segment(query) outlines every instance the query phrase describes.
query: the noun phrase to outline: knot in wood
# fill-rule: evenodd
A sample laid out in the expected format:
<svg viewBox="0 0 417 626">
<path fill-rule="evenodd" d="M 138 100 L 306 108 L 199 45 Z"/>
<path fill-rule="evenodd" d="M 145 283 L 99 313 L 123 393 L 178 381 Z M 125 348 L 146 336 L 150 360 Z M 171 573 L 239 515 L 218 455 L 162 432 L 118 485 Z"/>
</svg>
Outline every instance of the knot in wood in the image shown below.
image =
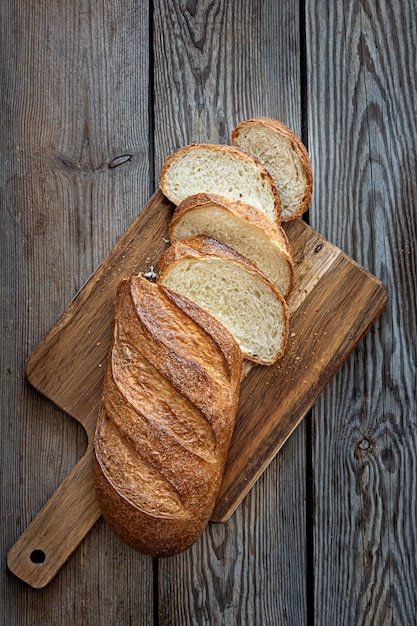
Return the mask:
<svg viewBox="0 0 417 626">
<path fill-rule="evenodd" d="M 370 449 L 371 443 L 366 437 L 364 437 L 359 441 L 358 446 L 358 448 L 363 451 Z"/>
<path fill-rule="evenodd" d="M 113 160 L 108 163 L 108 169 L 112 169 L 121 165 L 131 160 L 133 155 L 129 154 L 125 154 L 114 158 Z"/>
</svg>

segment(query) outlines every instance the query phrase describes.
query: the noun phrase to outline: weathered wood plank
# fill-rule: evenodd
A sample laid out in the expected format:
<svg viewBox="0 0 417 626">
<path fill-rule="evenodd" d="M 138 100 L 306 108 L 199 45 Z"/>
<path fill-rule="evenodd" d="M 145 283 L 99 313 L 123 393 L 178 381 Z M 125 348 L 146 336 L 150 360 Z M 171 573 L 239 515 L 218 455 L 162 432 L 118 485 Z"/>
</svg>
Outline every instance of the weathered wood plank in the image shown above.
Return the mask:
<svg viewBox="0 0 417 626">
<path fill-rule="evenodd" d="M 316 177 L 315 193 L 310 213 L 312 226 L 386 282 L 391 301 L 382 317 L 316 405 L 314 412 L 315 578 L 315 624 L 414 624 L 417 613 L 417 563 L 416 475 L 417 457 L 416 398 L 416 241 L 417 227 L 415 203 L 417 138 L 415 134 L 417 79 L 414 47 L 417 40 L 415 3 L 363 2 L 307 2 L 307 23 L 309 95 L 309 140 Z"/>
<path fill-rule="evenodd" d="M 85 447 L 85 435 L 77 424 L 28 387 L 24 378 L 24 361 L 149 197 L 148 86 L 149 82 L 148 7 L 142 3 L 100 2 L 1 2 L 1 153 L 2 257 L 2 362 L 1 371 L 2 551 L 4 555 L 75 464 Z M 121 545 L 100 523 L 48 588 L 38 593 L 6 571 L 4 557 L 1 568 L 3 594 L 0 622 L 6 624 L 95 624 L 128 623 L 136 614 L 138 623 L 153 623 L 153 580 L 151 559 L 142 559 Z M 115 585 L 124 591 L 114 594 Z"/>
<path fill-rule="evenodd" d="M 195 141 L 228 142 L 231 130 L 237 122 L 249 117 L 262 114 L 280 118 L 300 133 L 300 75 L 298 4 L 269 2 L 228 2 L 221 0 L 206 2 L 165 0 L 154 5 L 154 48 L 155 70 L 154 84 L 155 172 L 158 177 L 165 156 L 180 146 Z M 212 525 L 199 543 L 185 554 L 159 563 L 159 607 L 161 623 L 201 624 L 218 623 L 276 624 L 281 623 L 306 623 L 305 430 L 302 424 L 284 450 L 272 464 L 232 518 L 222 527 Z"/>
<path fill-rule="evenodd" d="M 149 165 L 148 148 L 148 3 L 48 3 L 5 0 L 1 5 L 1 79 L 0 174 L 2 285 L 1 423 L 0 456 L 2 463 L 2 552 L 3 556 L 73 466 L 85 447 L 85 435 L 73 422 L 29 388 L 23 379 L 24 361 L 151 194 L 165 155 L 190 140 L 226 141 L 231 127 L 246 116 L 265 113 L 284 120 L 300 134 L 299 3 L 155 2 L 155 161 Z M 316 175 L 311 215 L 311 225 L 389 285 L 391 298 L 387 310 L 316 406 L 314 415 L 315 547 L 314 613 L 308 620 L 320 624 L 414 624 L 416 612 L 416 358 L 416 211 L 416 132 L 415 2 L 396 3 L 359 1 L 336 3 L 323 1 L 306 5 L 309 147 Z M 301 425 L 227 525 L 211 525 L 201 544 L 185 555 L 159 564 L 159 623 L 306 623 L 306 538 L 305 425 Z M 50 587 L 38 592 L 28 588 L 2 568 L 1 620 L 8 624 L 153 624 L 152 562 L 124 548 L 100 522 Z M 156 180 L 148 176 L 154 166 Z"/>
</svg>

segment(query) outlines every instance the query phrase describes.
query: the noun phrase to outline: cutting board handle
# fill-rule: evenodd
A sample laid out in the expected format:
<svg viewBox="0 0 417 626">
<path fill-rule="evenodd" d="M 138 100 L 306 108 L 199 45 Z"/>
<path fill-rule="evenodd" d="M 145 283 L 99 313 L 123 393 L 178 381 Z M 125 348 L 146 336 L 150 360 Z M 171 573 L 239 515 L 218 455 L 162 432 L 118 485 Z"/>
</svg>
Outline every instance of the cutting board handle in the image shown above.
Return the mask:
<svg viewBox="0 0 417 626">
<path fill-rule="evenodd" d="M 95 495 L 92 468 L 92 456 L 93 446 L 89 445 L 86 452 L 40 512 L 23 533 L 7 555 L 7 563 L 10 570 L 18 577 L 35 588 L 42 588 L 50 582 L 65 562 L 74 551 L 100 516 L 100 511 Z"/>
</svg>

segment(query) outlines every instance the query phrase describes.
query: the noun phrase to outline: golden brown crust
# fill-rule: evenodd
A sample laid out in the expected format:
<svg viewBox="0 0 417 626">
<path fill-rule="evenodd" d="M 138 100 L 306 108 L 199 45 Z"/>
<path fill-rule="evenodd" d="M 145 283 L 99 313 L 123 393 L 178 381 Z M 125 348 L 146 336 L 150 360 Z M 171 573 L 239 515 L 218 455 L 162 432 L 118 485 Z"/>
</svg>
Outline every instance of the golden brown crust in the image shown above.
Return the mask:
<svg viewBox="0 0 417 626">
<path fill-rule="evenodd" d="M 232 145 L 238 145 L 238 135 L 249 126 L 262 126 L 284 137 L 290 142 L 292 147 L 297 154 L 303 166 L 305 172 L 306 180 L 305 190 L 303 200 L 298 210 L 284 221 L 291 221 L 301 216 L 308 208 L 311 201 L 313 185 L 313 176 L 311 162 L 305 146 L 293 131 L 286 125 L 282 122 L 268 117 L 257 117 L 242 122 L 232 131 L 231 138 Z"/>
<path fill-rule="evenodd" d="M 187 152 L 204 149 L 212 152 L 222 154 L 231 155 L 238 159 L 250 164 L 259 171 L 262 178 L 267 181 L 271 189 L 272 194 L 274 198 L 275 208 L 275 221 L 280 224 L 281 216 L 281 202 L 276 185 L 271 175 L 261 162 L 255 157 L 236 146 L 232 146 L 225 144 L 216 144 L 204 143 L 198 144 L 194 143 L 180 148 L 172 154 L 168 156 L 163 164 L 160 177 L 160 188 L 166 197 L 176 204 L 175 199 L 170 194 L 167 188 L 166 181 L 167 172 L 174 161 L 179 157 Z"/>
<path fill-rule="evenodd" d="M 268 219 L 263 213 L 254 207 L 240 201 L 232 202 L 222 196 L 215 194 L 200 193 L 186 198 L 177 206 L 174 212 L 170 223 L 169 230 L 171 243 L 176 241 L 175 231 L 176 227 L 186 214 L 196 209 L 209 209 L 213 207 L 220 209 L 232 214 L 261 231 L 278 247 L 287 261 L 289 266 L 289 282 L 287 291 L 283 294 L 286 298 L 291 291 L 293 284 L 293 280 L 294 266 L 290 244 L 287 236 L 282 227 Z M 200 233 L 204 235 L 211 236 L 207 233 Z"/>
<path fill-rule="evenodd" d="M 177 241 L 164 251 L 159 260 L 157 270 L 158 276 L 158 280 L 163 280 L 164 275 L 171 265 L 179 260 L 183 260 L 185 257 L 198 259 L 210 257 L 216 257 L 243 265 L 250 271 L 257 274 L 262 281 L 269 282 L 259 271 L 255 265 L 236 251 L 224 244 L 210 237 L 203 235 L 196 235 L 185 240 Z"/>
<path fill-rule="evenodd" d="M 245 354 L 245 357 L 258 363 L 265 364 L 272 364 L 282 356 L 285 350 L 288 336 L 289 324 L 288 308 L 285 299 L 281 293 L 254 264 L 236 251 L 212 238 L 202 235 L 198 235 L 184 240 L 178 241 L 165 250 L 159 260 L 157 271 L 158 273 L 158 282 L 163 283 L 165 277 L 170 271 L 174 265 L 181 262 L 185 259 L 194 259 L 198 260 L 213 257 L 242 266 L 256 277 L 256 279 L 268 286 L 271 292 L 273 292 L 276 299 L 281 305 L 284 312 L 284 317 L 283 322 L 285 327 L 280 351 L 270 360 L 265 360 L 254 355 Z"/>
<path fill-rule="evenodd" d="M 220 323 L 184 297 L 173 293 L 167 288 L 138 276 L 123 280 L 119 288 L 115 308 L 113 341 L 109 354 L 104 383 L 102 402 L 95 435 L 94 477 L 97 495 L 104 516 L 111 529 L 128 545 L 146 554 L 166 556 L 178 553 L 195 542 L 208 522 L 222 477 L 236 413 L 243 356 L 234 339 Z"/>
<path fill-rule="evenodd" d="M 255 225 L 262 229 L 267 235 L 273 239 L 278 239 L 281 246 L 283 246 L 288 253 L 290 253 L 288 238 L 282 228 L 270 220 L 258 209 L 240 201 L 231 201 L 218 194 L 199 193 L 188 197 L 177 206 L 172 217 L 170 224 L 170 236 L 176 224 L 182 218 L 185 213 L 196 208 L 204 208 L 212 206 L 223 208 L 227 211 L 232 213 L 247 222 Z"/>
</svg>

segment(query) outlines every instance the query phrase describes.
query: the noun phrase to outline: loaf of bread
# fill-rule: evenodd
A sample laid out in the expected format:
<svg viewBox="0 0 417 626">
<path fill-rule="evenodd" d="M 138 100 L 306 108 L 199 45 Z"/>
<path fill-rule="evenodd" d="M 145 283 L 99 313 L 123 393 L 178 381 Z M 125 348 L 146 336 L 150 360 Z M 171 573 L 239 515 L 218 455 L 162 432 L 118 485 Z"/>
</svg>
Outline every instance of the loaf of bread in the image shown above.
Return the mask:
<svg viewBox="0 0 417 626">
<path fill-rule="evenodd" d="M 173 242 L 201 234 L 213 238 L 235 250 L 252 262 L 287 298 L 292 288 L 294 270 L 290 247 L 287 237 L 283 229 L 269 219 L 257 209 L 241 202 L 233 202 L 215 194 L 198 194 L 187 198 L 177 206 L 170 223 L 170 238 Z"/>
<path fill-rule="evenodd" d="M 198 235 L 172 244 L 161 256 L 158 266 L 158 281 L 175 291 L 184 295 L 214 316 L 232 333 L 246 358 L 258 363 L 272 364 L 282 355 L 286 344 L 288 332 L 288 309 L 284 298 L 279 290 L 251 262 L 234 250 L 214 239 L 202 235 Z"/>
<path fill-rule="evenodd" d="M 160 187 L 162 191 L 176 206 L 187 197 L 200 193 L 214 193 L 233 201 L 241 201 L 253 206 L 262 212 L 272 221 L 280 221 L 281 207 L 278 192 L 271 176 L 265 168 L 257 159 L 236 147 L 219 144 L 191 144 L 181 148 L 167 158 L 163 165 L 160 180 Z"/>
<path fill-rule="evenodd" d="M 138 276 L 125 279 L 119 286 L 115 306 L 113 336 L 106 367 L 101 404 L 94 441 L 94 480 L 98 501 L 107 524 L 128 546 L 154 557 L 172 556 L 190 547 L 200 537 L 211 516 L 223 476 L 238 405 L 243 359 L 269 365 L 281 357 L 287 344 L 289 323 L 286 299 L 292 287 L 294 270 L 289 243 L 279 223 L 300 216 L 309 206 L 312 188 L 311 165 L 305 148 L 288 127 L 274 120 L 258 118 L 241 123 L 232 133 L 232 146 L 213 144 L 189 144 L 168 157 L 163 166 L 159 188 L 176 206 L 170 225 L 171 245 L 159 259 L 157 284 Z"/>
<path fill-rule="evenodd" d="M 97 496 L 105 519 L 109 526 L 126 544 L 143 553 L 155 556 L 170 556 L 185 550 L 196 541 L 203 531 L 210 517 L 221 481 L 236 414 L 242 366 L 242 354 L 233 337 L 216 319 L 187 299 L 165 287 L 137 276 L 124 280 L 120 285 L 115 306 L 113 337 L 105 375 L 102 400 L 95 436 L 94 477 Z"/>
<path fill-rule="evenodd" d="M 231 143 L 257 158 L 264 165 L 273 178 L 281 200 L 281 221 L 289 221 L 297 218 L 307 210 L 311 200 L 313 179 L 311 163 L 306 148 L 293 131 L 281 122 L 269 118 L 261 117 L 248 120 L 241 123 L 232 131 Z"/>
</svg>

